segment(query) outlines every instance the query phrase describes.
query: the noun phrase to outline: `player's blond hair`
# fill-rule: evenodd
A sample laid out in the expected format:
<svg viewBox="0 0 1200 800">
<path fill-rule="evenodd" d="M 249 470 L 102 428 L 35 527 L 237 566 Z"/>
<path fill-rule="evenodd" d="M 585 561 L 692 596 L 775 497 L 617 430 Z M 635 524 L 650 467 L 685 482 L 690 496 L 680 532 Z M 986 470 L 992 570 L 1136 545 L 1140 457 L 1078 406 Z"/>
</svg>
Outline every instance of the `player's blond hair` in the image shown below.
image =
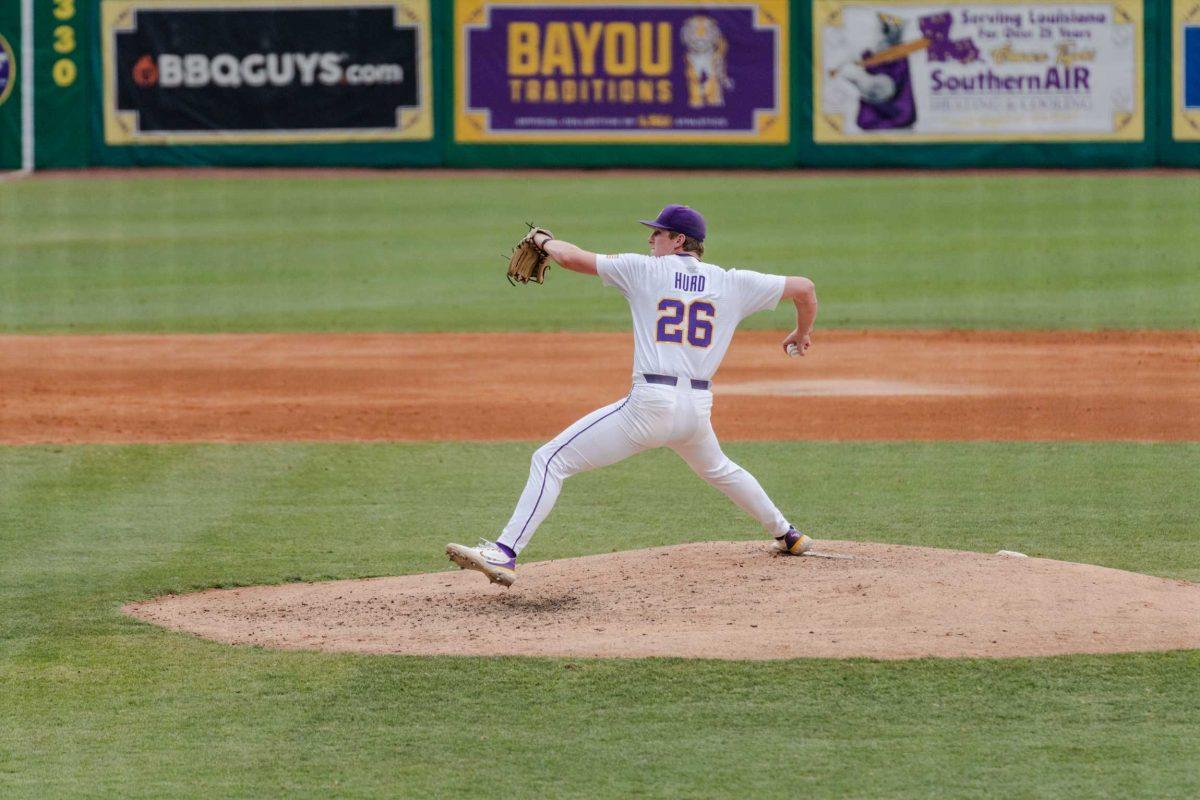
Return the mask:
<svg viewBox="0 0 1200 800">
<path fill-rule="evenodd" d="M 704 244 L 695 238 L 679 232 L 673 231 L 667 231 L 670 238 L 673 239 L 678 236 L 684 236 L 684 242 L 682 246 L 683 251 L 695 253 L 698 258 L 702 258 L 704 253 Z"/>
</svg>

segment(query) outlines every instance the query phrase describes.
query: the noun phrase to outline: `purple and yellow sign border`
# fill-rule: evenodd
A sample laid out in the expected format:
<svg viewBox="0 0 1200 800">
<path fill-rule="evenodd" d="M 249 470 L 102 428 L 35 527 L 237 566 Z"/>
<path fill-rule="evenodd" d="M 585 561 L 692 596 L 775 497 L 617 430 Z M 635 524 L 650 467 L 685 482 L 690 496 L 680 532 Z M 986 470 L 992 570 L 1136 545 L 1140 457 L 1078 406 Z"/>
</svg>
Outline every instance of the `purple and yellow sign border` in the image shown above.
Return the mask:
<svg viewBox="0 0 1200 800">
<path fill-rule="evenodd" d="M 15 56 L 13 50 L 6 39 L 0 34 L 0 51 L 3 51 L 6 57 L 8 66 L 8 74 L 6 83 L 0 89 L 0 106 L 4 103 L 12 92 L 16 83 L 17 75 L 17 65 Z"/>
<path fill-rule="evenodd" d="M 8 99 L 8 95 L 11 95 L 13 86 L 17 84 L 17 56 L 13 55 L 12 48 L 8 45 L 8 41 L 4 36 L 0 36 L 0 49 L 4 53 L 7 60 L 8 68 L 8 79 L 4 86 L 0 86 L 0 107 Z"/>
<path fill-rule="evenodd" d="M 1193 0 L 1173 0 L 1172 33 L 1173 40 L 1172 59 L 1173 87 L 1172 103 L 1173 109 L 1172 136 L 1175 141 L 1200 141 L 1200 109 L 1187 107 L 1185 100 L 1185 76 L 1186 62 L 1184 36 L 1188 28 L 1200 27 L 1200 5 Z"/>
<path fill-rule="evenodd" d="M 1144 33 L 1145 25 L 1144 0 L 1063 0 L 1062 4 L 1049 0 L 942 0 L 940 4 L 949 9 L 970 6 L 1009 5 L 1026 6 L 1067 5 L 1096 5 L 1111 9 L 1114 16 L 1134 26 L 1134 49 L 1133 65 L 1136 72 L 1134 83 L 1136 87 L 1135 112 L 1126 119 L 1114 119 L 1114 133 L 1074 133 L 1052 132 L 1027 133 L 873 134 L 869 136 L 852 136 L 847 134 L 839 121 L 823 113 L 823 63 L 822 37 L 825 26 L 841 26 L 843 9 L 849 6 L 876 6 L 882 9 L 939 4 L 937 0 L 813 0 L 812 50 L 813 56 L 813 141 L 826 144 L 960 143 L 997 142 L 1077 142 L 1092 141 L 1137 142 L 1145 139 L 1144 56 Z"/>
<path fill-rule="evenodd" d="M 454 0 L 455 86 L 455 142 L 464 144 L 515 143 L 571 143 L 576 144 L 623 143 L 786 144 L 790 141 L 789 80 L 790 39 L 789 0 L 570 0 Z M 469 107 L 468 76 L 470 72 L 468 34 L 472 29 L 489 29 L 492 8 L 592 8 L 608 10 L 624 7 L 642 10 L 658 8 L 733 9 L 748 9 L 755 13 L 755 30 L 771 30 L 774 35 L 776 53 L 773 68 L 775 98 L 774 107 L 754 111 L 754 130 L 722 131 L 683 131 L 676 129 L 622 129 L 532 130 L 526 131 L 492 130 L 490 109 Z"/>
</svg>

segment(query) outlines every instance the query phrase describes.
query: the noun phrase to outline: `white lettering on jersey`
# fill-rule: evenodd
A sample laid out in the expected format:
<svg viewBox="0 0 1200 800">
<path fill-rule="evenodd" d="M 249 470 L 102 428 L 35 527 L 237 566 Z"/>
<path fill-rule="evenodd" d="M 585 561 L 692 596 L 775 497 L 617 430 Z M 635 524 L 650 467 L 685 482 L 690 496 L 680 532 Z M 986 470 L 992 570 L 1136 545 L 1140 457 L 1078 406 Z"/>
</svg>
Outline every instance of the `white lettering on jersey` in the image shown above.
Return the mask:
<svg viewBox="0 0 1200 800">
<path fill-rule="evenodd" d="M 706 279 L 704 275 L 691 275 L 680 272 L 676 272 L 674 276 L 674 288 L 689 292 L 703 292 L 705 287 Z"/>
</svg>

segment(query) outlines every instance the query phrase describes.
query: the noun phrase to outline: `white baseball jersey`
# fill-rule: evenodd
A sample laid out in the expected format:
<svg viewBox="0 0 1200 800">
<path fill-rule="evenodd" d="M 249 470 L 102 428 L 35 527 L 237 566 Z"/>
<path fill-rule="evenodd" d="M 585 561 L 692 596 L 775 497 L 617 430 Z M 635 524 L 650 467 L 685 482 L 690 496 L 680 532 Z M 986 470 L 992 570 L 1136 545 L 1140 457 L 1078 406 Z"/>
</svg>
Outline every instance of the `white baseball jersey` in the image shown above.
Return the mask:
<svg viewBox="0 0 1200 800">
<path fill-rule="evenodd" d="M 721 363 L 739 323 L 749 314 L 776 307 L 782 296 L 787 278 L 742 270 L 726 270 L 686 255 L 655 257 L 632 253 L 597 258 L 597 271 L 604 283 L 617 287 L 630 302 L 635 341 L 633 385 L 628 396 L 585 415 L 535 452 L 526 485 L 497 542 L 519 554 L 555 505 L 566 477 L 623 460 L 647 449 L 667 446 L 680 455 L 697 474 L 753 516 L 773 537 L 783 536 L 791 526 L 752 474 L 730 460 L 723 452 L 711 425 L 712 392 L 690 385 L 689 380 L 710 380 Z M 673 376 L 681 380 L 670 382 L 642 380 L 644 374 Z"/>
<path fill-rule="evenodd" d="M 674 376 L 684 379 L 710 380 L 717 370 L 741 321 L 755 312 L 776 308 L 783 294 L 786 278 L 747 270 L 729 269 L 701 262 L 692 255 L 681 254 L 659 257 L 628 253 L 597 256 L 597 271 L 603 282 L 619 289 L 629 302 L 632 316 L 634 339 L 634 379 L 645 373 Z"/>
</svg>

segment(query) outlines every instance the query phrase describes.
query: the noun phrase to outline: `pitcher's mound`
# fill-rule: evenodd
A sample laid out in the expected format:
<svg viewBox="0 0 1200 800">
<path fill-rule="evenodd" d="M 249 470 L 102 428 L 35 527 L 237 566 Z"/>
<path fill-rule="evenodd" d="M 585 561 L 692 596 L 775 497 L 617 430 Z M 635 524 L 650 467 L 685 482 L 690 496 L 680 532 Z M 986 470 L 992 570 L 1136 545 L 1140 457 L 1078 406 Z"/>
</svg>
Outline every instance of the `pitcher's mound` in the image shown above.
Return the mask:
<svg viewBox="0 0 1200 800">
<path fill-rule="evenodd" d="M 1001 657 L 1200 648 L 1200 585 L 1076 563 L 903 546 L 821 541 L 820 549 L 853 555 L 852 561 L 776 556 L 765 542 L 709 542 L 521 565 L 513 589 L 494 587 L 479 573 L 457 571 L 377 579 L 214 590 L 129 604 L 123 609 L 137 618 L 224 642 L 282 648 L 364 653 L 634 657 L 662 656 L 730 659 L 833 658 Z"/>
</svg>

